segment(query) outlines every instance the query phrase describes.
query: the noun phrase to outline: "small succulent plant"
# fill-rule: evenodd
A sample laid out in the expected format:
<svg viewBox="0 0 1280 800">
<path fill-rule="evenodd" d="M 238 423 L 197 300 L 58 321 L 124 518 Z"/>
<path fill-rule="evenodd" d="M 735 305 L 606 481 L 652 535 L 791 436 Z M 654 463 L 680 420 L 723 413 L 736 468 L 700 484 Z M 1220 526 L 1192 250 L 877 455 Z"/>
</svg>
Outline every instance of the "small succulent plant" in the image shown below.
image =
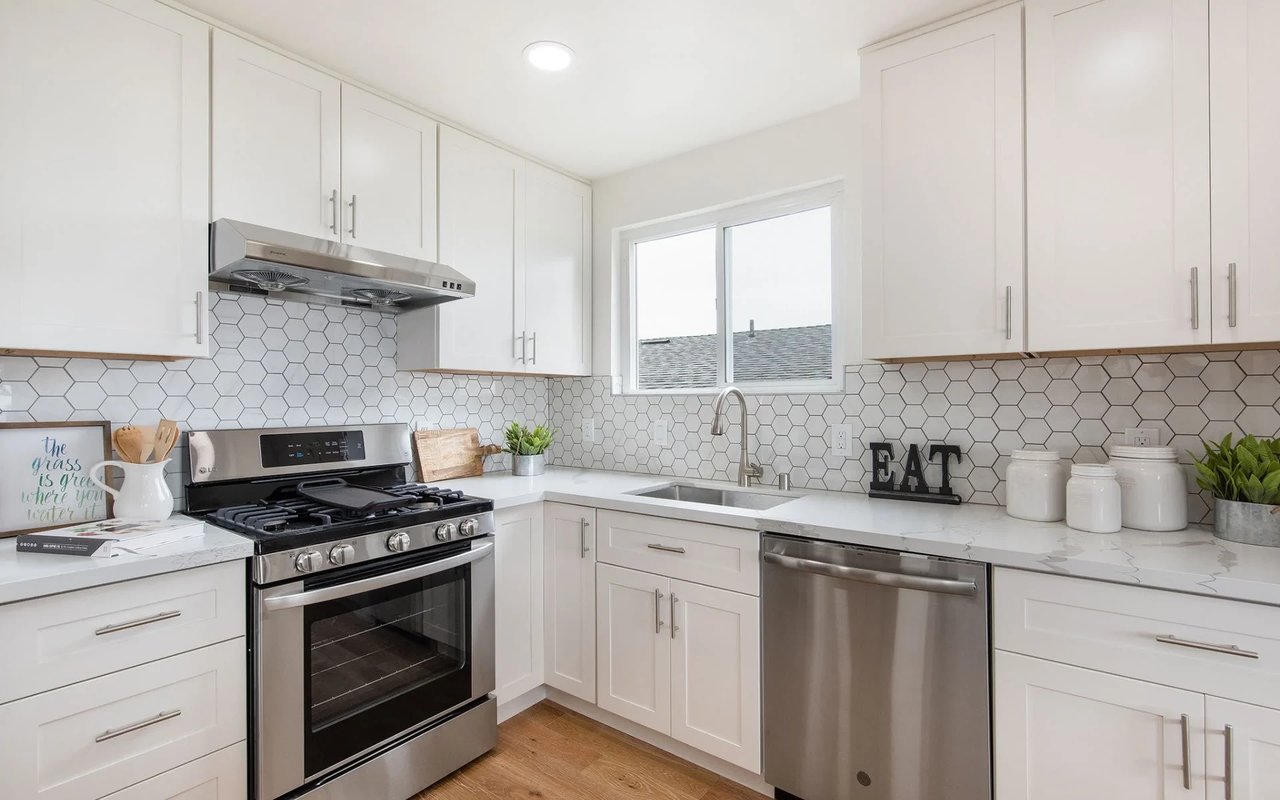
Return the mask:
<svg viewBox="0 0 1280 800">
<path fill-rule="evenodd" d="M 519 423 L 513 422 L 505 429 L 506 453 L 523 456 L 544 454 L 552 444 L 554 437 L 552 430 L 545 425 L 538 425 L 531 429 Z"/>
<path fill-rule="evenodd" d="M 1229 432 L 1220 443 L 1204 442 L 1205 452 L 1203 458 L 1195 459 L 1198 485 L 1218 499 L 1280 506 L 1280 439 L 1258 439 L 1249 434 L 1236 443 Z"/>
</svg>

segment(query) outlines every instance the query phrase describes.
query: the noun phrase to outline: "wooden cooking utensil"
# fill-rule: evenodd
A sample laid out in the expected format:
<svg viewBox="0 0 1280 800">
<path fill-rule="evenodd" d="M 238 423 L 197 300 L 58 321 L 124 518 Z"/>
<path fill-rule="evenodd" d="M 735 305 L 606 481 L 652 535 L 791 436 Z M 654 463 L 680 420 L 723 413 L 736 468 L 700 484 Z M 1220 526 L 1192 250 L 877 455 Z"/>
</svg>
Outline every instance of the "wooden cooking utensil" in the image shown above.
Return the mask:
<svg viewBox="0 0 1280 800">
<path fill-rule="evenodd" d="M 179 428 L 176 422 L 166 419 L 162 419 L 156 429 L 155 442 L 155 447 L 153 455 L 154 460 L 158 462 L 166 459 L 176 444 L 179 434 Z"/>
<path fill-rule="evenodd" d="M 113 434 L 113 442 L 117 451 L 123 460 L 134 463 L 142 463 L 142 452 L 144 444 L 142 431 L 130 425 L 124 425 Z"/>
<path fill-rule="evenodd" d="M 502 447 L 498 445 L 480 445 L 478 429 L 473 428 L 449 430 L 420 430 L 413 433 L 414 448 L 417 461 L 419 480 L 428 482 L 483 475 L 484 456 L 502 452 Z"/>
</svg>

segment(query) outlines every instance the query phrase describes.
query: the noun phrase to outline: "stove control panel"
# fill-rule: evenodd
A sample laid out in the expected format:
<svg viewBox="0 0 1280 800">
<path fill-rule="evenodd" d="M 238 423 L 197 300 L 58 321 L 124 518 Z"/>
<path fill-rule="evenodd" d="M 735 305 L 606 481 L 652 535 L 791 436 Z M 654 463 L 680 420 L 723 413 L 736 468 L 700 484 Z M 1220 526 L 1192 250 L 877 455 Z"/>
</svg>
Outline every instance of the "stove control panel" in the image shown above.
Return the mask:
<svg viewBox="0 0 1280 800">
<path fill-rule="evenodd" d="M 260 437 L 261 463 L 266 468 L 330 463 L 363 461 L 366 457 L 364 435 L 361 430 L 342 430 L 317 432 L 301 430 L 293 433 L 264 435 Z"/>
</svg>

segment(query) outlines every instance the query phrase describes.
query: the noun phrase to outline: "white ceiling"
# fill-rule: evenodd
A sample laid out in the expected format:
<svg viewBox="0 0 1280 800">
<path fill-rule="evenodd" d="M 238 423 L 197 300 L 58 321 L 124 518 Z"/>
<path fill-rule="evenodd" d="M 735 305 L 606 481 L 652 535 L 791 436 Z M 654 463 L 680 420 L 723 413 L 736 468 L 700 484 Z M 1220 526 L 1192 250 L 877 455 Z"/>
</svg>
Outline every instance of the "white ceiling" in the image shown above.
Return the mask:
<svg viewBox="0 0 1280 800">
<path fill-rule="evenodd" d="M 183 0 L 188 6 L 580 176 L 596 178 L 848 101 L 858 95 L 858 48 L 871 42 L 978 4 L 979 0 Z M 540 38 L 566 42 L 577 54 L 572 68 L 561 73 L 539 73 L 521 61 L 523 46 Z"/>
</svg>

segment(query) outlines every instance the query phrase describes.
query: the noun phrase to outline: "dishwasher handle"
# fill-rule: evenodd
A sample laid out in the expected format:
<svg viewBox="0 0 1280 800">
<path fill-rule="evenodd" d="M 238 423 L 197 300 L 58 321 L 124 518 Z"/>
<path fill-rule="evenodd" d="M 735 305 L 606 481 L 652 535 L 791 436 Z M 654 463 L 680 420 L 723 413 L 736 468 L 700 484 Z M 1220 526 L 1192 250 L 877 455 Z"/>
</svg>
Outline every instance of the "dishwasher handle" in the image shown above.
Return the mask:
<svg viewBox="0 0 1280 800">
<path fill-rule="evenodd" d="M 974 596 L 977 592 L 977 585 L 971 581 L 937 578 L 853 567 L 766 552 L 762 557 L 766 562 L 785 568 L 836 578 L 902 589 L 908 589 L 967 596 Z"/>
</svg>

